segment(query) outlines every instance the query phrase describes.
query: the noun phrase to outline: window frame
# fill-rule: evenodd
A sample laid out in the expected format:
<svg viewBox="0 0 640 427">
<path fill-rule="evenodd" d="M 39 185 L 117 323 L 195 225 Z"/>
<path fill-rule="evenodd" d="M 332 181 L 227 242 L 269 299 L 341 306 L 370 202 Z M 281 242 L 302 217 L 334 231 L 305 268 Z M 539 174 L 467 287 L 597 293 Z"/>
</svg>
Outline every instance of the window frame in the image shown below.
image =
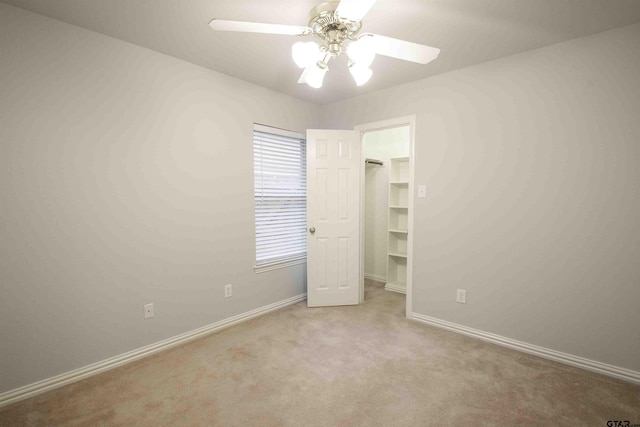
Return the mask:
<svg viewBox="0 0 640 427">
<path fill-rule="evenodd" d="M 261 273 L 287 267 L 306 263 L 307 259 L 306 234 L 306 179 L 307 175 L 306 166 L 306 135 L 300 133 L 255 123 L 254 123 L 252 135 L 253 155 L 254 168 L 253 166 L 254 189 L 253 193 L 254 203 L 254 272 Z M 304 154 L 301 165 L 304 174 L 303 178 L 304 188 L 304 230 L 305 242 L 304 251 L 284 257 L 258 262 L 258 224 L 257 217 L 258 207 L 257 203 L 258 193 L 265 187 L 260 187 L 256 186 L 258 170 L 256 166 L 256 132 L 264 133 L 278 137 L 292 138 L 300 140 L 304 147 L 303 150 Z"/>
</svg>

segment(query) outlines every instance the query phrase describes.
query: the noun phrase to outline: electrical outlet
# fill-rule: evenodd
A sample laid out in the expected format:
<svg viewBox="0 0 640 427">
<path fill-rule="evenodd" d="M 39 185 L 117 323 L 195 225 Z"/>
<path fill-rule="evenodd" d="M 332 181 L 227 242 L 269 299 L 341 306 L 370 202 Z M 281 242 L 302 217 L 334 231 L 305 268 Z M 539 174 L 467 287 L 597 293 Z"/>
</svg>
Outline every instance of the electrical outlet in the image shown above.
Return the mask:
<svg viewBox="0 0 640 427">
<path fill-rule="evenodd" d="M 149 304 L 144 305 L 144 319 L 148 319 L 154 317 L 154 305 L 153 303 L 149 303 Z"/>
<path fill-rule="evenodd" d="M 456 302 L 459 303 L 466 304 L 466 290 L 458 289 L 457 288 L 456 298 Z"/>
<path fill-rule="evenodd" d="M 232 284 L 227 284 L 224 289 L 225 293 L 225 298 L 228 298 L 232 296 Z"/>
</svg>

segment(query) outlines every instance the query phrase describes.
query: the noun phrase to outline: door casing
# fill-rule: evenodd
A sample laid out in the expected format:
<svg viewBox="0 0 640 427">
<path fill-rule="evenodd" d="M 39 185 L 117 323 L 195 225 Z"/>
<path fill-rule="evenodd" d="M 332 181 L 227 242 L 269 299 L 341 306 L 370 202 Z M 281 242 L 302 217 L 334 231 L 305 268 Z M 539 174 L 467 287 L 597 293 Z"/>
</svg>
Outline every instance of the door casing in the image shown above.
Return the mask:
<svg viewBox="0 0 640 427">
<path fill-rule="evenodd" d="M 405 314 L 407 318 L 411 318 L 412 309 L 413 247 L 414 235 L 413 230 L 415 205 L 414 207 L 415 155 L 414 151 L 415 141 L 415 127 L 416 119 L 415 115 L 411 115 L 391 119 L 359 125 L 354 128 L 360 143 L 360 150 L 362 158 L 360 162 L 360 235 L 359 239 L 360 245 L 360 250 L 359 259 L 360 263 L 359 270 L 359 302 L 364 303 L 364 218 L 365 170 L 364 163 L 365 159 L 364 142 L 365 133 L 399 127 L 409 126 L 409 155 L 410 159 L 409 164 L 408 209 L 407 261 L 406 302 L 406 310 Z"/>
</svg>

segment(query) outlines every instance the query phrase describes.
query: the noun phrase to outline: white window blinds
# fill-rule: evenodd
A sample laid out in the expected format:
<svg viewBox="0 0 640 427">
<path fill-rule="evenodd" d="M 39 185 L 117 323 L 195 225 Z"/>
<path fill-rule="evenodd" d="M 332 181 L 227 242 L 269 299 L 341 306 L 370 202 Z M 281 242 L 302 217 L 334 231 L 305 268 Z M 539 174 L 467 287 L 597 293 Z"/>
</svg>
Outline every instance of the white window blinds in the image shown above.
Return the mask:
<svg viewBox="0 0 640 427">
<path fill-rule="evenodd" d="M 254 143 L 254 195 L 256 246 L 256 267 L 305 259 L 306 255 L 306 143 L 303 135 L 259 125 L 254 125 L 253 139 Z"/>
</svg>

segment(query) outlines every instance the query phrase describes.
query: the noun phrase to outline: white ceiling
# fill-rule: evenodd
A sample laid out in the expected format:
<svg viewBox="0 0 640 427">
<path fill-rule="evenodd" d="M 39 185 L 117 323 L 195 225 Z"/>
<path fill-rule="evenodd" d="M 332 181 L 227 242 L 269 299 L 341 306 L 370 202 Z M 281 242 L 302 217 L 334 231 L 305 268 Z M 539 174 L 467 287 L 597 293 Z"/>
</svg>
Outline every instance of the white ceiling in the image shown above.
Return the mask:
<svg viewBox="0 0 640 427">
<path fill-rule="evenodd" d="M 207 27 L 212 18 L 298 25 L 307 25 L 309 11 L 322 0 L 13 0 L 0 1 L 173 56 L 268 88 L 319 104 L 324 104 L 494 59 L 578 37 L 640 22 L 640 0 L 378 0 L 363 22 L 363 31 L 380 34 L 441 48 L 440 57 L 426 66 L 378 56 L 372 66 L 373 78 L 364 87 L 356 87 L 347 71 L 344 55 L 330 63 L 330 70 L 321 89 L 313 89 L 297 82 L 300 72 L 291 59 L 290 47 L 301 38 L 293 36 L 216 32 Z"/>
</svg>

